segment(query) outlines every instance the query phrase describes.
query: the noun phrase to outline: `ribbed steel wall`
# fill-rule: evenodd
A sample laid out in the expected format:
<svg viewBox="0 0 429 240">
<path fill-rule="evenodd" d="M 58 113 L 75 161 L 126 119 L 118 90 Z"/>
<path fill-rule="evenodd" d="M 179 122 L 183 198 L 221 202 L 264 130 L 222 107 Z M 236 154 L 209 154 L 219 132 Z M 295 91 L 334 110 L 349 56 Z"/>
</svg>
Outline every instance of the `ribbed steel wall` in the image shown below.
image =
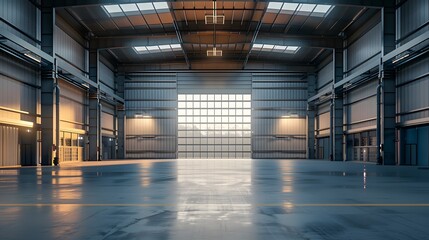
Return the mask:
<svg viewBox="0 0 429 240">
<path fill-rule="evenodd" d="M 0 17 L 5 21 L 11 24 L 17 28 L 33 38 L 37 38 L 37 13 L 41 11 L 37 9 L 34 4 L 27 0 L 2 0 L 1 3 L 0 13 Z M 22 38 L 27 41 L 33 42 L 32 40 L 12 27 L 1 21 L 0 22 L 0 27 L 4 27 L 4 28 Z"/>
<path fill-rule="evenodd" d="M 125 83 L 126 115 L 127 119 L 126 124 L 126 158 L 176 158 L 177 146 L 177 90 L 176 81 L 177 77 L 175 73 L 150 73 L 142 75 L 129 76 Z M 136 115 L 146 115 L 149 117 L 141 118 L 136 118 Z"/>
<path fill-rule="evenodd" d="M 101 62 L 100 61 L 99 68 L 99 76 L 100 82 L 107 86 L 113 90 L 115 89 L 115 75 L 113 71 L 104 64 Z"/>
<path fill-rule="evenodd" d="M 200 93 L 223 94 L 245 94 L 251 93 L 251 73 L 243 72 L 183 72 L 181 73 L 177 73 L 178 87 L 178 93 L 181 94 Z"/>
<path fill-rule="evenodd" d="M 400 25 L 399 32 L 399 38 L 404 37 L 419 27 L 429 21 L 429 1 L 423 0 L 408 0 L 402 5 L 397 12 L 399 16 L 399 21 Z M 401 41 L 401 45 L 407 42 L 413 38 L 425 32 L 429 31 L 429 24 L 421 29 L 412 34 Z"/>
<path fill-rule="evenodd" d="M 254 158 L 306 158 L 306 121 L 305 117 L 306 113 L 307 97 L 307 82 L 302 75 L 293 76 L 273 73 L 274 74 L 252 74 L 252 156 Z M 287 115 L 299 115 L 301 118 L 283 118 Z"/>
<path fill-rule="evenodd" d="M 345 98 L 344 105 L 344 109 L 346 118 L 347 130 L 361 130 L 376 129 L 376 91 L 378 83 L 378 80 L 373 80 L 358 87 L 347 93 Z"/>
<path fill-rule="evenodd" d="M 0 125 L 0 166 L 13 166 L 20 165 L 19 156 L 18 133 L 18 129 L 17 127 Z"/>
<path fill-rule="evenodd" d="M 331 88 L 333 86 L 331 86 L 333 78 L 333 63 L 332 61 L 328 63 L 328 64 L 318 71 L 317 76 L 317 90 L 320 91 L 321 91 L 327 88 Z"/>
<path fill-rule="evenodd" d="M 381 24 L 379 23 L 350 45 L 347 49 L 347 60 L 346 69 L 349 74 L 353 73 L 359 66 L 361 64 L 372 57 L 378 56 L 381 51 Z"/>
<path fill-rule="evenodd" d="M 3 52 L 0 52 L 0 80 L 1 84 L 0 91 L 0 106 L 28 112 L 34 116 L 37 112 L 38 101 L 37 97 L 36 88 L 40 83 L 38 75 L 38 71 L 29 66 L 25 63 Z M 20 120 L 33 121 L 33 118 L 26 115 L 0 110 L 0 118 Z"/>
<path fill-rule="evenodd" d="M 424 58 L 400 68 L 397 74 L 397 99 L 400 99 L 397 103 L 397 112 L 399 115 L 398 121 L 403 125 L 421 123 L 429 123 L 429 96 L 428 92 L 429 86 L 429 58 Z"/>
<path fill-rule="evenodd" d="M 82 75 L 84 75 L 86 61 L 85 58 L 86 54 L 85 53 L 85 48 L 58 26 L 55 26 L 54 37 L 55 51 L 57 56 L 59 56 L 58 63 L 59 67 L 66 65 L 74 68 L 82 72 Z M 72 29 L 67 29 L 66 32 L 73 31 Z M 62 27 L 66 27 L 68 26 L 62 23 Z"/>
<path fill-rule="evenodd" d="M 85 107 L 85 98 L 86 96 L 84 91 L 64 81 L 60 80 L 59 82 L 60 90 L 60 128 L 65 131 L 73 129 L 84 130 L 85 128 L 85 113 L 84 115 Z"/>
<path fill-rule="evenodd" d="M 115 106 L 112 105 L 104 102 L 103 101 L 102 106 L 101 122 L 102 134 L 104 136 L 112 137 L 116 137 L 115 134 L 115 127 L 116 129 L 114 117 L 115 115 Z"/>
</svg>

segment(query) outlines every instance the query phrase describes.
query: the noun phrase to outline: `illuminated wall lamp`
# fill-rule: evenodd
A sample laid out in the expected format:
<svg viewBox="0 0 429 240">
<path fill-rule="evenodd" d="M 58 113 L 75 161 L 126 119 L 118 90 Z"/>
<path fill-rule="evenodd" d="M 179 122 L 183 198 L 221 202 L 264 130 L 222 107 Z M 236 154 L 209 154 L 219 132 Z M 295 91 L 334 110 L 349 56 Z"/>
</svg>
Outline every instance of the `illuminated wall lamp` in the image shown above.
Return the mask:
<svg viewBox="0 0 429 240">
<path fill-rule="evenodd" d="M 37 56 L 31 53 L 24 53 L 24 55 L 35 61 L 39 63 L 41 63 L 41 61 L 40 57 Z"/>
<path fill-rule="evenodd" d="M 149 118 L 153 117 L 148 114 L 146 113 L 141 114 L 143 113 L 137 113 L 133 116 L 136 118 Z"/>
<path fill-rule="evenodd" d="M 283 115 L 282 118 L 299 118 L 299 115 L 295 113 L 293 114 L 291 114 Z"/>
</svg>

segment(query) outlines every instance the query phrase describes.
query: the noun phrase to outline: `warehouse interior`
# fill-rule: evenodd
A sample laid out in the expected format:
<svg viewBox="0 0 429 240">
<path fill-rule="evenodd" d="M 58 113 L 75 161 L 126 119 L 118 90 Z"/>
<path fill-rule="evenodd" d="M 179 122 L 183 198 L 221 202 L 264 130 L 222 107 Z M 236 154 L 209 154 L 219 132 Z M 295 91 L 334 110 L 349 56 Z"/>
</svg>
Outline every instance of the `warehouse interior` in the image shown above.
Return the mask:
<svg viewBox="0 0 429 240">
<path fill-rule="evenodd" d="M 0 4 L 0 187 L 0 214 L 0 239 L 24 239 L 35 233 L 42 239 L 200 239 L 363 239 L 424 239 L 429 232 L 422 223 L 429 212 L 429 56 L 429 2 L 420 0 L 315 0 L 231 1 L 63 0 L 3 0 Z"/>
</svg>

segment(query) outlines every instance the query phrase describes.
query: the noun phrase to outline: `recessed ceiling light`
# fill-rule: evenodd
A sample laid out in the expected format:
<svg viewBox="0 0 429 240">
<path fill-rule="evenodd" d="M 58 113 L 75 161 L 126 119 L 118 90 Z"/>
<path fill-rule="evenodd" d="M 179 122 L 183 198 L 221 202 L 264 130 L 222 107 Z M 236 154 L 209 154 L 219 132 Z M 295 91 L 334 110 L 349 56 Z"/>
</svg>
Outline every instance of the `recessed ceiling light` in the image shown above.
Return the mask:
<svg viewBox="0 0 429 240">
<path fill-rule="evenodd" d="M 118 13 L 122 12 L 122 9 L 118 6 L 120 5 L 103 5 L 103 6 L 108 13 Z"/>
<path fill-rule="evenodd" d="M 137 4 L 120 4 L 120 6 L 124 12 L 128 12 L 139 11 L 139 10 L 136 5 Z"/>
</svg>

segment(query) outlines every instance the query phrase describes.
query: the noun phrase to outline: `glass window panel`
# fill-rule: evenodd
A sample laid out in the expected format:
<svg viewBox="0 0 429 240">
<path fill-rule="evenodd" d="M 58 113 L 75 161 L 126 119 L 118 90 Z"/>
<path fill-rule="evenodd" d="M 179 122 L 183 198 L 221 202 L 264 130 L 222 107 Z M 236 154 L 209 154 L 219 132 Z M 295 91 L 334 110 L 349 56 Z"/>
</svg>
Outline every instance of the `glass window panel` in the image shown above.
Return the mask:
<svg viewBox="0 0 429 240">
<path fill-rule="evenodd" d="M 248 123 L 252 122 L 251 121 L 251 117 L 243 117 L 243 122 Z"/>
<path fill-rule="evenodd" d="M 222 111 L 222 115 L 228 115 L 228 110 L 227 109 L 223 109 Z"/>
<path fill-rule="evenodd" d="M 215 108 L 221 108 L 222 107 L 222 103 L 220 102 L 215 102 Z"/>
<path fill-rule="evenodd" d="M 208 96 L 208 100 L 211 101 L 215 100 L 215 98 L 213 94 L 209 94 Z"/>
<path fill-rule="evenodd" d="M 186 110 L 184 109 L 179 109 L 178 111 L 178 115 L 186 115 Z"/>
<path fill-rule="evenodd" d="M 235 123 L 236 122 L 236 118 L 234 117 L 229 117 L 229 122 L 231 123 Z"/>
<path fill-rule="evenodd" d="M 229 102 L 229 108 L 236 108 L 236 102 Z"/>
<path fill-rule="evenodd" d="M 192 116 L 193 114 L 193 110 L 192 109 L 188 109 L 187 108 L 186 113 L 188 116 Z"/>
<path fill-rule="evenodd" d="M 206 94 L 202 94 L 201 97 L 201 101 L 207 101 L 207 95 Z"/>
<path fill-rule="evenodd" d="M 201 108 L 207 108 L 207 102 L 201 102 L 200 105 L 201 103 Z"/>
<path fill-rule="evenodd" d="M 230 94 L 229 97 L 229 101 L 235 101 L 235 95 L 234 94 Z"/>
<path fill-rule="evenodd" d="M 234 109 L 229 109 L 229 114 L 230 116 L 234 116 L 236 114 L 236 110 Z"/>
<path fill-rule="evenodd" d="M 178 100 L 181 101 L 186 100 L 186 95 L 182 94 L 179 94 L 178 96 Z"/>
<path fill-rule="evenodd" d="M 178 107 L 181 108 L 186 108 L 186 102 L 178 102 Z"/>
<path fill-rule="evenodd" d="M 244 109 L 243 111 L 243 115 L 245 115 L 250 116 L 251 114 L 251 110 L 249 109 Z"/>
<path fill-rule="evenodd" d="M 201 109 L 201 115 L 205 115 L 203 116 L 208 115 L 208 110 L 206 109 Z"/>
<path fill-rule="evenodd" d="M 196 108 L 200 108 L 200 102 L 194 102 L 194 103 L 193 107 Z"/>
<path fill-rule="evenodd" d="M 247 94 L 243 95 L 243 100 L 246 101 L 250 101 L 251 99 L 251 95 Z"/>
<path fill-rule="evenodd" d="M 228 123 L 228 117 L 222 117 L 222 123 Z"/>
<path fill-rule="evenodd" d="M 207 123 L 208 122 L 208 118 L 206 117 L 201 117 L 201 122 L 203 123 Z"/>
<path fill-rule="evenodd" d="M 191 102 L 187 102 L 186 105 L 187 108 L 193 108 L 193 103 Z"/>
<path fill-rule="evenodd" d="M 236 102 L 236 107 L 237 109 L 242 108 L 243 108 L 243 102 Z"/>
<path fill-rule="evenodd" d="M 200 109 L 194 109 L 194 115 L 202 115 L 200 113 Z"/>
<path fill-rule="evenodd" d="M 186 100 L 188 101 L 192 101 L 193 99 L 193 95 L 189 94 L 190 95 L 186 95 Z"/>
<path fill-rule="evenodd" d="M 243 110 L 241 109 L 236 109 L 236 115 L 243 115 Z"/>
<path fill-rule="evenodd" d="M 237 94 L 236 97 L 237 102 L 238 101 L 242 101 L 243 99 L 243 95 L 241 94 Z"/>
<path fill-rule="evenodd" d="M 194 94 L 193 96 L 193 100 L 196 101 L 200 101 L 200 95 L 198 94 Z"/>
<path fill-rule="evenodd" d="M 220 109 L 215 109 L 215 113 L 213 113 L 217 116 L 223 115 L 222 114 L 222 110 Z"/>
<path fill-rule="evenodd" d="M 215 100 L 217 101 L 221 101 L 222 99 L 221 95 L 217 94 L 216 96 L 215 94 Z"/>
<path fill-rule="evenodd" d="M 228 108 L 229 103 L 227 102 L 222 102 L 222 108 Z"/>
<path fill-rule="evenodd" d="M 228 101 L 229 99 L 229 95 L 223 94 L 222 97 L 223 102 L 224 101 Z"/>
<path fill-rule="evenodd" d="M 251 102 L 243 102 L 243 108 L 251 108 Z"/>
<path fill-rule="evenodd" d="M 215 114 L 215 113 L 214 109 L 208 109 L 207 111 L 207 115 L 212 116 Z"/>
</svg>

